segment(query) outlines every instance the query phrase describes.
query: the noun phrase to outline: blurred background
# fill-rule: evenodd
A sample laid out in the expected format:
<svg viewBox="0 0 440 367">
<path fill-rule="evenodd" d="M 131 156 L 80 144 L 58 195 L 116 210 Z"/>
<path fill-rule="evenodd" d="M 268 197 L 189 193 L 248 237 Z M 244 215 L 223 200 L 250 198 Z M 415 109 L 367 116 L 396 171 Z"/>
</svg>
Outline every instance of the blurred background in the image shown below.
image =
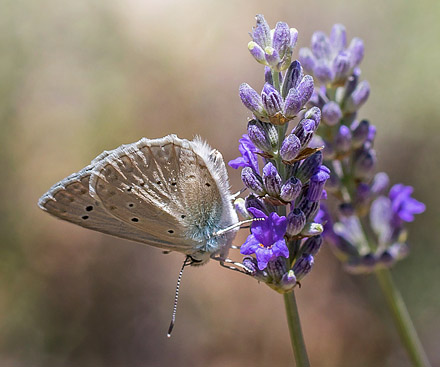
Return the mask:
<svg viewBox="0 0 440 367">
<path fill-rule="evenodd" d="M 160 250 L 103 235 L 58 220 L 42 212 L 35 203 L 51 185 L 88 164 L 99 152 L 146 137 L 154 138 L 173 133 L 188 139 L 199 133 L 224 154 L 226 162 L 238 156 L 237 141 L 245 131 L 248 114 L 238 98 L 238 85 L 245 81 L 258 89 L 263 86 L 262 67 L 248 54 L 247 45 L 255 14 L 263 12 L 272 28 L 279 19 L 300 30 L 298 48 L 307 45 L 314 30 L 330 31 L 331 25 L 339 21 L 347 26 L 349 40 L 356 35 L 364 39 L 367 52 L 361 67 L 373 90 L 360 115 L 378 126 L 377 147 L 380 170 L 386 170 L 393 181 L 415 186 L 415 197 L 427 204 L 427 211 L 410 225 L 411 256 L 397 265 L 393 271 L 433 365 L 440 365 L 440 290 L 439 243 L 440 194 L 434 189 L 440 178 L 439 129 L 440 1 L 409 2 L 372 0 L 366 1 L 270 1 L 156 0 L 57 1 L 3 0 L 0 15 L 0 161 L 1 166 L 0 195 L 0 366 L 268 366 L 292 366 L 292 357 L 282 297 L 264 285 L 210 263 L 204 267 L 187 269 L 183 279 L 176 327 L 172 339 L 166 339 L 177 276 L 184 257 L 179 254 L 162 255 Z M 296 293 L 312 366 L 410 366 L 373 277 L 346 275 L 329 249 L 322 249 L 313 270 Z M 239 173 L 229 169 L 233 191 L 241 188 Z M 235 241 L 239 244 L 247 236 L 244 230 Z"/>
</svg>

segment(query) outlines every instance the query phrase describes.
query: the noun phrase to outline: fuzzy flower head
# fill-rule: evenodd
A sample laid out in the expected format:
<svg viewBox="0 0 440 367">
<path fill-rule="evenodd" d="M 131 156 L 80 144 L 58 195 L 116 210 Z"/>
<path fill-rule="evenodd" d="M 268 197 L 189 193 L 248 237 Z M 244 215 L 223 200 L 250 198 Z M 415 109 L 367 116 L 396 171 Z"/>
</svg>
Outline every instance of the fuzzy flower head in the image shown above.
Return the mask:
<svg viewBox="0 0 440 367">
<path fill-rule="evenodd" d="M 262 220 L 255 221 L 252 225 L 251 229 L 251 233 L 241 247 L 240 252 L 244 255 L 248 255 L 255 254 L 259 270 L 264 270 L 270 261 L 282 256 L 288 259 L 289 253 L 284 237 L 286 232 L 287 224 L 286 217 L 282 216 L 280 217 L 277 213 L 273 212 L 268 215 L 255 208 L 248 208 L 248 211 L 256 218 L 262 218 Z"/>
<path fill-rule="evenodd" d="M 273 70 L 279 72 L 287 69 L 291 62 L 292 53 L 297 41 L 298 36 L 298 32 L 295 28 L 290 28 L 285 22 L 277 22 L 275 29 L 270 29 L 270 28 L 263 15 L 260 14 L 256 16 L 257 25 L 253 29 L 251 33 L 252 41 L 248 43 L 248 48 L 253 57 L 260 63 L 269 67 Z"/>
<path fill-rule="evenodd" d="M 314 33 L 311 40 L 311 48 L 302 48 L 299 53 L 299 58 L 306 71 L 312 74 L 323 84 L 343 85 L 347 79 L 355 70 L 363 59 L 364 51 L 364 45 L 362 40 L 354 37 L 347 48 L 346 32 L 345 27 L 340 24 L 335 24 L 332 28 L 329 38 L 325 33 L 319 31 Z"/>
<path fill-rule="evenodd" d="M 372 249 L 364 236 L 358 217 L 352 215 L 340 218 L 339 222 L 334 224 L 330 232 L 326 231 L 327 236 L 331 234 L 331 241 L 341 258 L 346 264 L 346 269 L 354 273 L 367 273 L 381 267 L 389 267 L 407 255 L 409 251 L 407 243 L 407 233 L 403 224 L 414 220 L 414 215 L 422 213 L 425 209 L 425 205 L 411 197 L 414 188 L 400 184 L 396 184 L 391 189 L 388 197 L 381 195 L 372 202 L 369 214 L 369 221 L 375 237 L 376 248 Z"/>
</svg>

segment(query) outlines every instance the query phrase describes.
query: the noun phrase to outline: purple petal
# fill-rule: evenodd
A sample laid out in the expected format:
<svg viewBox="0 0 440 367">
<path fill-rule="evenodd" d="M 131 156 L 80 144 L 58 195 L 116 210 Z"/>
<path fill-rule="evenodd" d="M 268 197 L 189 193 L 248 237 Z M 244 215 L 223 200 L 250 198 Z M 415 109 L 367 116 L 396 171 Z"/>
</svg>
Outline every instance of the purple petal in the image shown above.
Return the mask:
<svg viewBox="0 0 440 367">
<path fill-rule="evenodd" d="M 240 253 L 244 255 L 250 255 L 255 253 L 259 246 L 259 241 L 255 238 L 253 234 L 250 234 L 247 238 L 245 242 L 240 248 Z"/>
</svg>

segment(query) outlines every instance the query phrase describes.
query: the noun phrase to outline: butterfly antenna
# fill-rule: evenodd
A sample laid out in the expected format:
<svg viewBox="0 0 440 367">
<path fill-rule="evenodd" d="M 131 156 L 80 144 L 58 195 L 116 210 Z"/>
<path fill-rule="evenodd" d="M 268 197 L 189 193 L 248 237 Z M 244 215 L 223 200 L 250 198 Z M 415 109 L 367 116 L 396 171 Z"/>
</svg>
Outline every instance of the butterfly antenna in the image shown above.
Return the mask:
<svg viewBox="0 0 440 367">
<path fill-rule="evenodd" d="M 188 255 L 185 259 L 180 271 L 177 282 L 175 293 L 174 303 L 172 317 L 168 331 L 167 336 L 169 339 L 171 336 L 171 334 L 175 324 L 176 317 L 177 307 L 179 292 L 180 285 L 183 273 L 185 267 L 191 264 L 191 259 Z"/>
</svg>

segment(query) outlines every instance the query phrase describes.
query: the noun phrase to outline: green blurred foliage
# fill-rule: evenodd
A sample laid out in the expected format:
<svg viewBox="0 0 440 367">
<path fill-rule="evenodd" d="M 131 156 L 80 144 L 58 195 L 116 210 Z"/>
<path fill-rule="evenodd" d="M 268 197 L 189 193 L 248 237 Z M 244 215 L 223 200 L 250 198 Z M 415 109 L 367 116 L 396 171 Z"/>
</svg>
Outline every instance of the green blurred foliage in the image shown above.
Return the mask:
<svg viewBox="0 0 440 367">
<path fill-rule="evenodd" d="M 439 233 L 432 231 L 440 226 L 440 197 L 432 185 L 440 180 L 438 145 L 439 104 L 440 52 L 438 46 L 440 3 L 433 1 L 408 2 L 392 1 L 320 1 L 236 2 L 157 0 L 97 1 L 3 0 L 0 15 L 0 163 L 2 170 L 0 185 L 0 366 L 16 366 L 183 366 L 290 366 L 292 358 L 281 298 L 264 286 L 210 264 L 200 269 L 190 269 L 185 273 L 175 334 L 170 341 L 165 336 L 171 311 L 175 283 L 182 257 L 88 231 L 49 217 L 36 207 L 37 198 L 55 182 L 86 165 L 97 153 L 145 137 L 153 138 L 173 133 L 188 139 L 199 133 L 230 160 L 238 154 L 236 141 L 245 130 L 247 114 L 237 96 L 238 85 L 245 80 L 256 88 L 262 87 L 262 69 L 245 50 L 255 13 L 263 13 L 271 25 L 282 19 L 300 31 L 299 46 L 308 45 L 313 30 L 328 31 L 336 21 L 346 25 L 350 38 L 357 35 L 366 41 L 366 56 L 361 70 L 372 86 L 372 95 L 360 115 L 378 126 L 377 147 L 380 169 L 388 171 L 393 181 L 415 186 L 415 197 L 427 203 L 427 212 L 410 225 L 411 256 L 393 271 L 434 366 L 439 363 L 440 307 Z M 314 270 L 297 293 L 312 366 L 409 366 L 373 278 L 348 276 L 327 248 L 319 256 Z M 232 189 L 240 189 L 239 174 L 230 170 Z"/>
</svg>

